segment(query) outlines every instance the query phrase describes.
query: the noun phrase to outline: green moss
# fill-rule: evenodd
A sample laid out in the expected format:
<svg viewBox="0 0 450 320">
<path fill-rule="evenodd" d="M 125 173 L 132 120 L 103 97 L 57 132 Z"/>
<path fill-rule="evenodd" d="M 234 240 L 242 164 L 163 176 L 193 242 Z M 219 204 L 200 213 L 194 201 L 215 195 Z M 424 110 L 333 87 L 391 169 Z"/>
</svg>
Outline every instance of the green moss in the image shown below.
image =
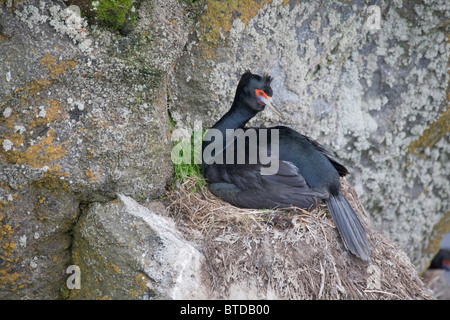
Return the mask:
<svg viewBox="0 0 450 320">
<path fill-rule="evenodd" d="M 96 7 L 98 20 L 104 25 L 110 28 L 118 30 L 122 29 L 127 21 L 129 18 L 132 25 L 134 23 L 137 17 L 133 14 L 132 9 L 134 1 L 132 0 L 100 0 L 98 6 Z"/>
<path fill-rule="evenodd" d="M 110 29 L 119 31 L 123 34 L 127 33 L 135 23 L 137 18 L 137 10 L 139 7 L 142 0 L 70 0 L 68 5 L 76 5 L 80 8 L 82 16 L 88 19 L 90 24 L 96 24 Z"/>
</svg>

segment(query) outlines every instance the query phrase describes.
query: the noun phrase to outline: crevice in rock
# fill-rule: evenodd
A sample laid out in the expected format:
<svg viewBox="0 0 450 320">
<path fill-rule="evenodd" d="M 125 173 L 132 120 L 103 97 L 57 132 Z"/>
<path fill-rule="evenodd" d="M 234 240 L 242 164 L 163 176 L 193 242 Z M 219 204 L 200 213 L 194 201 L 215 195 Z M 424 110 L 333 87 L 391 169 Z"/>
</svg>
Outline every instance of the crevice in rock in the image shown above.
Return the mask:
<svg viewBox="0 0 450 320">
<path fill-rule="evenodd" d="M 65 266 L 64 273 L 66 273 L 66 271 L 69 266 L 74 264 L 73 255 L 73 245 L 75 240 L 74 235 L 74 231 L 81 217 L 85 212 L 86 208 L 89 206 L 89 202 L 80 201 L 78 205 L 78 211 L 76 216 L 70 228 L 67 232 L 70 237 L 69 247 L 68 245 L 67 250 L 69 253 L 69 257 L 68 264 Z M 70 298 L 71 293 L 71 289 L 68 288 L 66 281 L 69 276 L 68 273 L 66 278 L 65 276 L 65 281 L 61 285 L 60 295 L 61 299 L 66 300 Z"/>
</svg>

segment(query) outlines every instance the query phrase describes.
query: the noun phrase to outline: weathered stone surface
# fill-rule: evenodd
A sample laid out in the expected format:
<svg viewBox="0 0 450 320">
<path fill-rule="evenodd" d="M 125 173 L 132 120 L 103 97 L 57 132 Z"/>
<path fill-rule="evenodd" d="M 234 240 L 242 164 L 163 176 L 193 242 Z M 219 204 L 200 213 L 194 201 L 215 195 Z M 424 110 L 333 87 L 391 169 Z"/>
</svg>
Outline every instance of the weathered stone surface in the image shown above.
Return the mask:
<svg viewBox="0 0 450 320">
<path fill-rule="evenodd" d="M 54 299 L 58 297 L 61 285 L 65 280 L 66 276 L 64 272 L 70 259 L 71 236 L 70 231 L 78 214 L 79 199 L 67 187 L 63 181 L 49 177 L 44 177 L 34 180 L 22 182 L 21 180 L 39 176 L 43 173 L 39 171 L 37 176 L 33 176 L 31 171 L 16 165 L 7 169 L 3 166 L 3 174 L 7 174 L 12 181 L 20 182 L 17 186 L 5 184 L 7 180 L 4 175 L 0 174 L 4 192 L 0 207 L 0 298 L 5 299 Z"/>
<path fill-rule="evenodd" d="M 419 270 L 423 270 L 437 250 L 436 244 L 450 228 L 449 217 L 449 113 L 447 105 L 448 81 L 447 65 L 449 58 L 448 27 L 449 11 L 447 1 L 377 1 L 378 7 L 370 10 L 366 1 L 327 1 L 326 5 L 315 1 L 238 1 L 226 4 L 211 0 L 190 37 L 183 55 L 177 62 L 175 77 L 171 81 L 170 111 L 173 118 L 180 128 L 193 126 L 194 120 L 202 120 L 204 129 L 214 123 L 230 107 L 240 74 L 248 68 L 257 73 L 267 72 L 273 76 L 274 99 L 284 112 L 285 118 L 281 120 L 268 110 L 253 120 L 252 125 L 285 124 L 313 137 L 333 151 L 351 171 L 350 181 L 354 184 L 375 225 L 387 236 L 405 249 Z M 375 20 L 377 12 L 381 13 L 379 29 Z"/>
<path fill-rule="evenodd" d="M 204 256 L 179 233 L 173 221 L 160 215 L 166 210 L 161 204 L 155 204 L 152 210 L 140 205 L 130 197 L 119 195 L 118 199 L 106 204 L 96 203 L 88 207 L 80 219 L 74 231 L 73 258 L 73 264 L 79 266 L 81 271 L 81 289 L 70 291 L 70 299 L 206 299 L 205 284 L 202 278 L 201 266 L 204 262 Z"/>
<path fill-rule="evenodd" d="M 158 197 L 165 190 L 166 184 L 171 178 L 169 127 L 167 112 L 167 80 L 174 60 L 182 46 L 182 12 L 176 1 L 157 3 L 154 11 L 150 1 L 144 1 L 139 12 L 140 18 L 126 37 L 101 29 L 89 29 L 85 21 L 56 1 L 24 1 L 16 6 L 0 5 L 0 195 L 0 246 L 0 297 L 13 298 L 58 298 L 61 281 L 70 258 L 71 230 L 80 212 L 79 203 L 113 200 L 117 191 L 142 201 Z M 169 22 L 168 15 L 176 24 Z"/>
<path fill-rule="evenodd" d="M 33 26 L 33 32 L 42 35 L 35 39 L 31 38 L 26 25 L 16 18 L 28 17 L 21 12 L 30 10 L 32 5 L 17 9 L 15 15 L 5 12 L 5 32 L 11 36 L 2 46 L 2 74 L 10 74 L 10 80 L 2 83 L 3 107 L 12 109 L 11 115 L 4 119 L 3 143 L 7 140 L 12 142 L 11 147 L 1 149 L 2 157 L 7 163 L 24 165 L 33 168 L 48 168 L 47 174 L 58 175 L 67 182 L 69 188 L 87 198 L 108 196 L 108 191 L 119 190 L 140 199 L 159 195 L 164 188 L 166 178 L 172 167 L 163 154 L 170 149 L 167 141 L 168 125 L 165 101 L 165 76 L 159 66 L 156 70 L 133 54 L 141 50 L 138 57 L 145 57 L 146 44 L 138 29 L 131 40 L 115 39 L 113 35 L 103 34 L 91 40 L 91 45 L 83 50 L 45 24 Z M 154 54 L 146 59 L 155 60 Z M 42 15 L 46 12 L 46 7 L 40 11 Z"/>
</svg>

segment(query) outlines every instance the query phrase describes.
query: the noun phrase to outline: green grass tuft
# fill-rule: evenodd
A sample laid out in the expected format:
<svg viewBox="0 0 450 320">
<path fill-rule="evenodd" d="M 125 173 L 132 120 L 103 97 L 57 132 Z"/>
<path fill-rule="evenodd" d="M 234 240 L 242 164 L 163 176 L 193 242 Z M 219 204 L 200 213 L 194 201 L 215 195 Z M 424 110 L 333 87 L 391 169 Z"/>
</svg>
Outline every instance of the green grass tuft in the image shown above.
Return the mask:
<svg viewBox="0 0 450 320">
<path fill-rule="evenodd" d="M 193 192 L 195 192 L 199 189 L 204 190 L 207 184 L 202 175 L 201 168 L 201 164 L 196 164 L 194 160 L 195 159 L 194 138 L 203 140 L 206 129 L 201 132 L 197 131 L 192 134 L 190 141 L 183 141 L 174 143 L 174 147 L 180 143 L 183 144 L 190 143 L 190 154 L 188 163 L 173 163 L 174 169 L 174 177 L 172 185 L 172 190 L 178 187 L 192 178 L 196 181 L 196 186 Z M 171 115 L 168 111 L 168 118 L 169 124 L 171 128 L 175 128 L 175 122 Z M 179 156 L 182 157 L 184 149 L 188 148 L 183 148 Z M 201 141 L 197 141 L 197 145 L 201 145 Z"/>
<path fill-rule="evenodd" d="M 188 178 L 193 177 L 197 181 L 196 185 L 202 189 L 206 186 L 206 182 L 203 178 L 202 174 L 201 173 L 201 165 L 195 164 L 175 164 L 174 167 L 174 183 L 176 184 L 177 182 L 182 183 L 187 182 Z"/>
</svg>

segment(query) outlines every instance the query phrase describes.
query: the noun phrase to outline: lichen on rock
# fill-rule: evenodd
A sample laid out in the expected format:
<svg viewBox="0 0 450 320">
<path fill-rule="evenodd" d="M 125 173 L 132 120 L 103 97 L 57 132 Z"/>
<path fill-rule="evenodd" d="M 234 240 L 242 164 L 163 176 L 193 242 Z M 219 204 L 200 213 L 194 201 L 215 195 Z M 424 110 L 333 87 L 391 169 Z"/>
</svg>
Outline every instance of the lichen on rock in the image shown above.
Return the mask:
<svg viewBox="0 0 450 320">
<path fill-rule="evenodd" d="M 5 202 L 0 211 L 3 221 L 16 232 L 7 234 L 4 243 L 15 262 L 1 268 L 7 286 L 0 288 L 1 296 L 7 298 L 57 298 L 65 275 L 64 271 L 71 259 L 71 232 L 79 217 L 82 204 L 115 200 L 118 191 L 141 201 L 157 198 L 164 192 L 167 182 L 171 180 L 169 128 L 166 107 L 167 94 L 166 83 L 173 59 L 180 48 L 181 33 L 175 37 L 160 39 L 157 30 L 149 28 L 154 12 L 145 12 L 126 38 L 119 34 L 105 30 L 95 30 L 88 25 L 86 20 L 59 2 L 37 1 L 25 1 L 10 9 L 0 4 L 2 33 L 9 35 L 0 45 L 0 89 L 1 105 L 0 114 L 1 200 Z M 164 48 L 175 51 L 170 58 L 164 56 Z M 171 11 L 177 20 L 176 7 Z M 164 59 L 166 66 L 157 65 Z M 144 39 L 153 39 L 150 45 Z M 19 247 L 20 238 L 25 245 Z M 146 52 L 148 45 L 153 49 Z"/>
</svg>

